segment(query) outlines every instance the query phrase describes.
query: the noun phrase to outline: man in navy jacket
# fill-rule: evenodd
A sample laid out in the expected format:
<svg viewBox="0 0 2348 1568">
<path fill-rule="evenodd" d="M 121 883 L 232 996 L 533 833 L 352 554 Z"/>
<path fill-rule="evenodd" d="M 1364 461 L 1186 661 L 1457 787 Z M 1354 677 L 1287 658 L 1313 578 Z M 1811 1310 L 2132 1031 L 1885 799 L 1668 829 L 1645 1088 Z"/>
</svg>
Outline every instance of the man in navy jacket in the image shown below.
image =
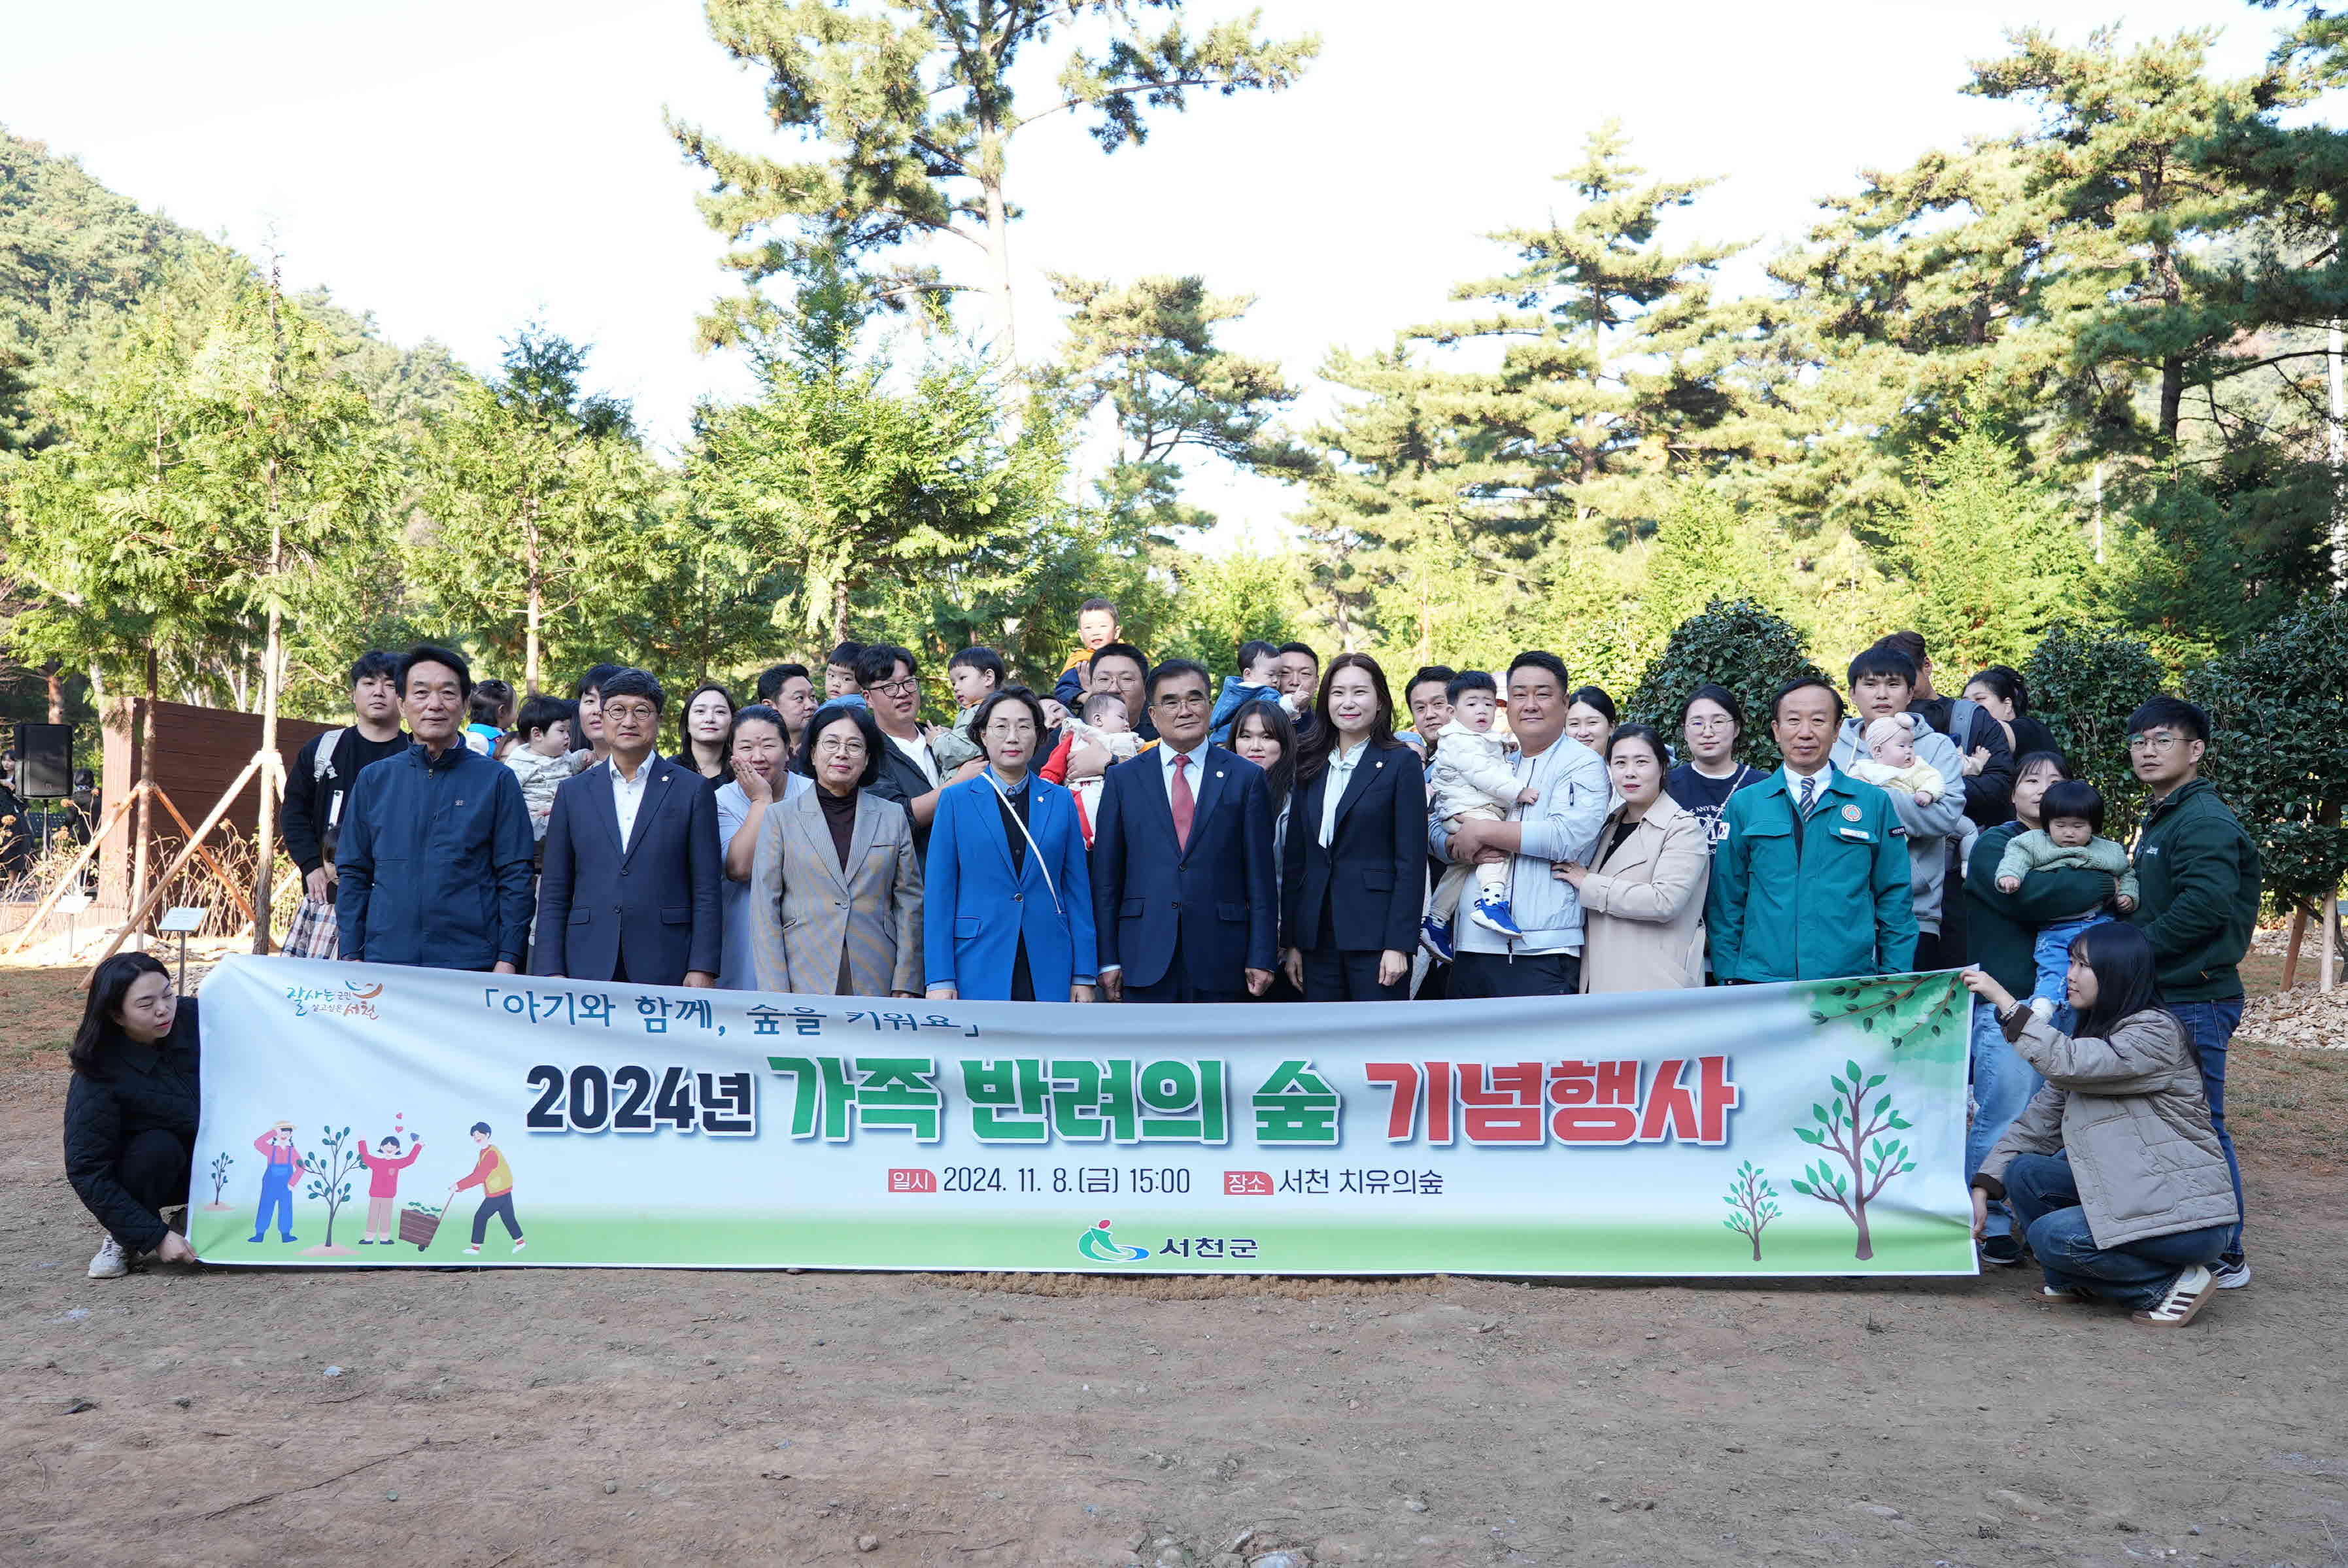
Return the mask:
<svg viewBox="0 0 2348 1568">
<path fill-rule="evenodd" d="M 423 645 L 399 660 L 397 677 L 402 712 L 415 746 L 363 768 L 345 799 L 337 846 L 339 955 L 349 960 L 513 974 L 520 970 L 529 941 L 533 834 L 519 783 L 513 772 L 460 743 L 472 684 L 467 661 L 451 650 Z"/>
<path fill-rule="evenodd" d="M 1240 1001 L 1271 985 L 1277 934 L 1277 872 L 1272 848 L 1272 814 L 1262 769 L 1206 739 L 1211 711 L 1209 673 L 1196 663 L 1172 659 L 1148 676 L 1148 702 L 1161 744 L 1107 771 L 1097 813 L 1092 870 L 1101 984 L 1111 999 L 1164 1002 Z"/>
<path fill-rule="evenodd" d="M 664 985 L 713 986 L 720 965 L 719 846 L 714 795 L 692 771 L 654 755 L 664 695 L 657 679 L 643 670 L 623 669 L 602 683 L 602 716 L 611 758 L 564 782 L 557 790 L 545 841 L 533 973 L 580 979 Z"/>
</svg>

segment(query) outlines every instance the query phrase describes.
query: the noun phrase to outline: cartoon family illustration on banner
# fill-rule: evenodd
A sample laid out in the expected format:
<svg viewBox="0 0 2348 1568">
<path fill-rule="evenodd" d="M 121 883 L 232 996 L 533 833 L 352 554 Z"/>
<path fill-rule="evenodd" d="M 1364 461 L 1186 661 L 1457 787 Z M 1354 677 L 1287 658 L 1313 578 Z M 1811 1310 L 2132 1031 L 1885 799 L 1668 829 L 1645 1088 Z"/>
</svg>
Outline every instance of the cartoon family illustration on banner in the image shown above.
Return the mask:
<svg viewBox="0 0 2348 1568">
<path fill-rule="evenodd" d="M 529 1244 L 513 1204 L 514 1173 L 486 1120 L 471 1123 L 467 1135 L 474 1157 L 436 1203 L 415 1198 L 400 1207 L 401 1179 L 426 1155 L 427 1140 L 406 1128 L 404 1114 L 395 1114 L 393 1129 L 373 1140 L 352 1138 L 353 1127 L 322 1127 L 307 1151 L 300 1147 L 293 1121 L 279 1119 L 252 1140 L 259 1163 L 253 1227 L 246 1244 L 267 1243 L 273 1225 L 280 1245 L 301 1243 L 294 1219 L 296 1196 L 323 1208 L 323 1233 L 297 1256 L 358 1258 L 357 1247 L 410 1244 L 427 1253 L 459 1192 L 479 1190 L 469 1243 L 450 1256 L 480 1254 L 492 1218 L 502 1223 L 513 1254 L 522 1253 Z M 223 1150 L 205 1166 L 213 1188 L 210 1212 L 234 1212 L 237 1206 L 223 1200 L 234 1182 L 235 1155 Z M 363 1174 L 367 1185 L 364 1230 L 355 1246 L 336 1243 L 336 1226 L 350 1223 L 343 1215 Z"/>
</svg>

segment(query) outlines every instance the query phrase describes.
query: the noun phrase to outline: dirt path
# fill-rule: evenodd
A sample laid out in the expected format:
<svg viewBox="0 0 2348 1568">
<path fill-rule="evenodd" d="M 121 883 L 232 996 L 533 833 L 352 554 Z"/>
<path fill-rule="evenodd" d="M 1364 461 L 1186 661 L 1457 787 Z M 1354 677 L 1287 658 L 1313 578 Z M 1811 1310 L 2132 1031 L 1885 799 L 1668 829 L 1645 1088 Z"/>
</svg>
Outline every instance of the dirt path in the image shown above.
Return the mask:
<svg viewBox="0 0 2348 1568">
<path fill-rule="evenodd" d="M 111 1283 L 81 1275 L 97 1234 L 59 1174 L 56 1136 L 63 1084 L 52 1051 L 20 1036 L 0 1099 L 0 1561 L 14 1564 L 770 1563 L 1028 1564 L 1217 1563 L 1536 1563 L 2126 1564 L 2150 1561 L 2326 1568 L 2348 1564 L 2348 1408 L 2341 1339 L 2348 1258 L 2336 1150 L 2343 1075 L 2286 1061 L 2236 1069 L 2330 1145 L 2252 1145 L 2255 1282 L 2179 1334 L 2142 1330 L 2105 1311 L 2038 1307 L 2020 1270 L 1978 1281 L 1558 1286 L 1444 1279 L 1353 1284 L 558 1271 L 304 1274 L 159 1269 Z"/>
</svg>

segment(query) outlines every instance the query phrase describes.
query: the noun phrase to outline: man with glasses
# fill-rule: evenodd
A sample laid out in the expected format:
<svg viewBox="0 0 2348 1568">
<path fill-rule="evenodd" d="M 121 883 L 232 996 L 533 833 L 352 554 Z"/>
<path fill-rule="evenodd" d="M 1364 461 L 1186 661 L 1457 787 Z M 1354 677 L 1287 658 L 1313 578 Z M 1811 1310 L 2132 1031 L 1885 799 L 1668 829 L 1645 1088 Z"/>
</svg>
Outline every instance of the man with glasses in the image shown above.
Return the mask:
<svg viewBox="0 0 2348 1568">
<path fill-rule="evenodd" d="M 714 793 L 687 768 L 654 755 L 664 696 L 658 680 L 641 669 L 623 668 L 600 683 L 601 710 L 610 757 L 558 787 L 546 837 L 531 972 L 543 975 L 655 985 L 714 986 L 721 963 L 719 883 L 722 865 Z"/>
<path fill-rule="evenodd" d="M 1156 748 L 1107 771 L 1097 817 L 1091 869 L 1102 987 L 1109 999 L 1161 1002 L 1226 1002 L 1262 995 L 1272 984 L 1277 931 L 1277 874 L 1272 857 L 1272 815 L 1263 772 L 1257 765 L 1206 740 L 1212 709 L 1209 671 L 1194 662 L 1170 659 L 1149 675 L 1146 698 L 1161 742 Z"/>
<path fill-rule="evenodd" d="M 2151 793 L 2133 851 L 2140 901 L 2131 918 L 2152 944 L 2160 998 L 2185 1026 L 2194 1041 L 2213 1126 L 2226 1152 L 2238 1207 L 2242 1200 L 2239 1167 L 2223 1112 L 2228 1045 L 2243 1012 L 2244 994 L 2238 968 L 2258 919 L 2261 875 L 2255 845 L 2233 812 L 2199 774 L 2209 735 L 2207 715 L 2193 704 L 2162 695 L 2144 703 L 2127 720 L 2131 769 Z M 2238 1225 L 2214 1271 L 2219 1288 L 2240 1288 L 2251 1279 Z"/>
<path fill-rule="evenodd" d="M 870 707 L 886 744 L 878 779 L 870 787 L 871 794 L 903 804 L 912 822 L 916 853 L 925 857 L 940 788 L 977 776 L 983 767 L 983 758 L 973 758 L 950 773 L 942 772 L 919 721 L 920 690 L 917 665 L 910 650 L 895 645 L 873 644 L 860 650 L 856 666 L 857 685 Z"/>
</svg>

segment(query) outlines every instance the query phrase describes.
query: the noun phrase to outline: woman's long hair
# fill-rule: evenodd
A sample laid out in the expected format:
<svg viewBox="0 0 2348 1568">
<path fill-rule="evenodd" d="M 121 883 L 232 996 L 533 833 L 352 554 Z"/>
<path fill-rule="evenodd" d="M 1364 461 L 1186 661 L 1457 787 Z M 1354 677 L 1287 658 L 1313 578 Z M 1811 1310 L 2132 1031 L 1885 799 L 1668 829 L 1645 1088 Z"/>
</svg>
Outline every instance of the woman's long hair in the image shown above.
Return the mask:
<svg viewBox="0 0 2348 1568">
<path fill-rule="evenodd" d="M 2096 977 L 2097 994 L 2094 1004 L 2080 1016 L 2073 1034 L 2080 1037 L 2105 1038 L 2124 1020 L 2146 1010 L 2168 1011 L 2158 1004 L 2155 956 L 2149 941 L 2137 926 L 2124 922 L 2106 922 L 2081 932 L 2071 943 L 2070 954 L 2085 963 Z"/>
<path fill-rule="evenodd" d="M 702 771 L 702 763 L 690 730 L 690 712 L 696 699 L 705 693 L 716 692 L 726 699 L 728 716 L 728 729 L 716 742 L 721 777 L 730 777 L 731 723 L 737 711 L 736 702 L 730 689 L 718 682 L 705 682 L 694 689 L 678 707 L 679 744 L 675 758 L 678 762 L 697 773 Z"/>
<path fill-rule="evenodd" d="M 1266 771 L 1268 795 L 1275 815 L 1291 792 L 1298 774 L 1298 747 L 1292 720 L 1277 702 L 1260 698 L 1244 703 L 1232 716 L 1230 731 L 1233 750 L 1244 725 L 1251 718 L 1262 721 L 1270 737 L 1281 747 L 1281 758 Z"/>
<path fill-rule="evenodd" d="M 1376 705 L 1367 740 L 1374 747 L 1384 748 L 1398 746 L 1394 730 L 1394 706 L 1386 678 L 1375 659 L 1365 653 L 1349 652 L 1334 658 L 1323 675 L 1316 701 L 1316 722 L 1309 738 L 1303 742 L 1298 760 L 1297 779 L 1308 781 L 1319 773 L 1338 743 L 1338 732 L 1329 707 L 1331 686 L 1335 677 L 1349 667 L 1365 669 L 1371 680 Z"/>
<path fill-rule="evenodd" d="M 68 1059 L 73 1069 L 88 1077 L 103 1078 L 112 1076 L 100 1055 L 108 1039 L 121 1036 L 117 1016 L 130 988 L 141 976 L 152 973 L 169 977 L 169 969 L 149 953 L 118 953 L 100 965 L 91 981 L 84 1011 L 69 1049 Z"/>
</svg>

